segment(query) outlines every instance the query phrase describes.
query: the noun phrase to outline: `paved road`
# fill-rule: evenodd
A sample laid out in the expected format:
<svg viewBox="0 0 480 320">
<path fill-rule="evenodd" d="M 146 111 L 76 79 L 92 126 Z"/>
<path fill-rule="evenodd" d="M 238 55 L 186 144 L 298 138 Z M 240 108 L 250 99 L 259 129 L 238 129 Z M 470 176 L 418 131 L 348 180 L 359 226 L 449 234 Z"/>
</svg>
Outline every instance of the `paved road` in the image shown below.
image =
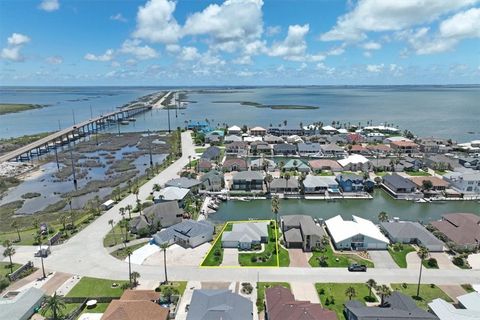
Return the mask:
<svg viewBox="0 0 480 320">
<path fill-rule="evenodd" d="M 387 268 L 375 268 L 363 273 L 351 273 L 343 268 L 243 268 L 203 268 L 183 265 L 168 268 L 169 280 L 203 281 L 218 282 L 244 281 L 253 282 L 258 281 L 323 282 L 365 282 L 372 277 L 379 283 L 405 282 L 412 283 L 417 281 L 418 269 L 402 269 L 394 270 Z M 51 256 L 45 259 L 46 269 L 86 276 L 111 279 L 128 279 L 128 264 L 109 255 L 107 249 L 103 247 L 103 239 L 110 229 L 108 222 L 111 218 L 116 221 L 120 220 L 119 208 L 135 204 L 135 195 L 130 195 L 108 211 L 66 243 L 53 248 Z M 188 155 L 195 156 L 195 152 L 190 133 L 182 133 L 182 157 L 154 178 L 141 187 L 139 196 L 143 201 L 150 193 L 155 183 L 163 184 L 170 179 L 175 178 L 177 174 L 188 162 Z M 480 283 L 480 270 L 430 270 L 424 270 L 423 283 L 443 284 Z M 162 266 L 134 265 L 133 270 L 139 272 L 143 281 L 154 280 L 163 280 L 163 270 Z M 14 257 L 14 261 L 25 262 L 32 259 L 36 247 L 17 247 L 17 253 Z M 34 259 L 35 265 L 40 266 L 40 262 Z"/>
</svg>

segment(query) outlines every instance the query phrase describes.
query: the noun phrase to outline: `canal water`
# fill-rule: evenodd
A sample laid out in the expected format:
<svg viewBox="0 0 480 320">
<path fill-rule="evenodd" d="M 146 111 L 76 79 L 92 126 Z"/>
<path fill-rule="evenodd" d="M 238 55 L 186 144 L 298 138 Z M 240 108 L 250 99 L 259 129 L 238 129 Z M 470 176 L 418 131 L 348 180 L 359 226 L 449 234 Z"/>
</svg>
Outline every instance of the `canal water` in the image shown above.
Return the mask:
<svg viewBox="0 0 480 320">
<path fill-rule="evenodd" d="M 303 214 L 318 218 L 328 219 L 340 213 L 344 219 L 351 219 L 352 214 L 377 222 L 379 212 L 383 211 L 387 212 L 390 218 L 397 217 L 403 220 L 419 221 L 425 223 L 440 219 L 442 214 L 457 212 L 465 212 L 474 213 L 480 216 L 480 204 L 475 201 L 450 201 L 443 203 L 415 203 L 411 201 L 395 200 L 382 190 L 375 190 L 373 199 L 369 200 L 361 199 L 357 200 L 353 199 L 337 200 L 336 202 L 328 202 L 324 200 L 303 200 L 289 199 L 280 201 L 280 210 L 279 215 L 298 214 Z M 221 204 L 218 211 L 210 216 L 208 219 L 214 222 L 222 222 L 231 220 L 270 219 L 273 217 L 270 200 L 260 200 L 244 201 L 232 200 Z"/>
</svg>

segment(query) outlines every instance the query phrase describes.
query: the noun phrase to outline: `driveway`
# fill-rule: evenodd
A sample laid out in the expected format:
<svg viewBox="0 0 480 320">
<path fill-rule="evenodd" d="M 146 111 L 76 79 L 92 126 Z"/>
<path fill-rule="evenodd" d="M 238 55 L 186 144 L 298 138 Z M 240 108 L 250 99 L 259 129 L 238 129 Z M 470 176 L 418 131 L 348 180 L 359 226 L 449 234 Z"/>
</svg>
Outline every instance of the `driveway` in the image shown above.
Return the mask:
<svg viewBox="0 0 480 320">
<path fill-rule="evenodd" d="M 310 267 L 309 263 L 308 262 L 307 254 L 301 249 L 288 249 L 289 256 L 290 260 L 290 267 Z"/>
<path fill-rule="evenodd" d="M 292 292 L 295 298 L 295 300 L 304 301 L 309 301 L 312 303 L 320 303 L 320 301 L 318 295 L 316 291 L 313 283 L 303 282 L 292 282 L 290 283 Z"/>
<path fill-rule="evenodd" d="M 373 250 L 368 252 L 372 261 L 374 262 L 375 268 L 377 268 L 398 269 L 399 268 L 387 250 Z"/>
<path fill-rule="evenodd" d="M 431 258 L 435 258 L 437 261 L 439 268 L 439 269 L 446 270 L 456 270 L 460 268 L 456 266 L 452 263 L 452 262 L 447 254 L 442 252 L 433 252 L 431 253 L 430 254 Z"/>
<path fill-rule="evenodd" d="M 467 259 L 469 263 L 473 270 L 474 269 L 480 269 L 480 253 L 476 253 L 478 254 L 470 254 Z"/>
<path fill-rule="evenodd" d="M 421 262 L 416 251 L 415 251 L 407 254 L 406 258 L 407 264 L 407 269 L 418 269 L 420 268 L 420 264 Z"/>
<path fill-rule="evenodd" d="M 460 285 L 439 285 L 439 288 L 447 294 L 454 302 L 454 303 L 458 303 L 458 301 L 457 297 L 463 295 L 467 293 Z"/>
<path fill-rule="evenodd" d="M 166 256 L 167 254 L 167 264 L 170 266 L 198 266 L 206 255 L 209 250 L 211 246 L 209 243 L 205 243 L 195 248 L 184 248 L 176 244 L 170 246 L 167 249 Z M 145 259 L 142 264 L 145 265 L 150 265 L 163 266 L 163 250 L 158 250 Z M 153 246 L 157 247 L 156 245 Z"/>
<path fill-rule="evenodd" d="M 223 260 L 221 266 L 239 266 L 238 259 L 238 249 L 234 248 L 225 248 L 223 254 Z"/>
</svg>

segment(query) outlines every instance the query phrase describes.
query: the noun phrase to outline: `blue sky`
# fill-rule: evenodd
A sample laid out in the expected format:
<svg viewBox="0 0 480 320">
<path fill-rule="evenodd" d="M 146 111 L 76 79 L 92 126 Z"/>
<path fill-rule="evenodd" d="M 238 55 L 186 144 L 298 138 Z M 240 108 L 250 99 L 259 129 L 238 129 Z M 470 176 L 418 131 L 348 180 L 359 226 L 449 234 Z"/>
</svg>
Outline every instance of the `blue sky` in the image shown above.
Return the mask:
<svg viewBox="0 0 480 320">
<path fill-rule="evenodd" d="M 0 85 L 304 85 L 325 84 L 433 84 L 480 83 L 480 0 L 363 0 L 359 1 L 295 0 L 238 0 L 216 1 L 190 0 L 186 1 L 152 0 L 147 1 L 121 0 L 86 1 L 54 0 L 0 0 Z"/>
</svg>

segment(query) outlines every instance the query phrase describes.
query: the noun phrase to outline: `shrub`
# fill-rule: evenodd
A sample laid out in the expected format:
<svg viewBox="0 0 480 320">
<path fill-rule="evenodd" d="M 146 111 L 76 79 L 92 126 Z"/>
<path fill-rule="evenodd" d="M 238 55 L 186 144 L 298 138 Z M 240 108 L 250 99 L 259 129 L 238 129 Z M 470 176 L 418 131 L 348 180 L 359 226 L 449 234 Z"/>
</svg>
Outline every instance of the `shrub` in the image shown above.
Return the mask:
<svg viewBox="0 0 480 320">
<path fill-rule="evenodd" d="M 319 295 L 324 295 L 325 293 L 324 287 L 323 289 L 322 287 L 319 291 Z"/>
<path fill-rule="evenodd" d="M 427 260 L 427 265 L 431 268 L 438 268 L 438 263 L 436 259 L 435 258 L 431 258 Z"/>
<path fill-rule="evenodd" d="M 459 256 L 455 256 L 457 257 L 454 257 L 452 261 L 456 266 L 463 267 L 465 264 L 465 262 L 463 258 Z"/>
<path fill-rule="evenodd" d="M 257 257 L 256 256 L 252 256 L 251 258 L 251 262 L 254 263 L 258 262 L 257 261 Z"/>
<path fill-rule="evenodd" d="M 432 283 L 431 285 L 430 283 L 430 288 L 432 288 L 432 289 L 436 287 L 436 285 Z"/>
<path fill-rule="evenodd" d="M 242 283 L 242 292 L 247 294 L 251 294 L 253 290 L 253 286 L 249 283 L 246 282 Z"/>
<path fill-rule="evenodd" d="M 402 283 L 402 288 L 406 289 L 408 287 L 407 283 Z"/>
<path fill-rule="evenodd" d="M 214 256 L 216 257 L 220 257 L 222 255 L 221 250 L 218 250 L 218 249 L 214 251 Z"/>
<path fill-rule="evenodd" d="M 325 301 L 325 305 L 327 306 L 330 305 L 330 301 L 328 297 L 327 297 Z"/>
<path fill-rule="evenodd" d="M 364 299 L 366 302 L 374 302 L 376 301 L 375 297 L 371 296 L 365 296 Z"/>
<path fill-rule="evenodd" d="M 335 304 L 335 300 L 333 296 L 331 296 L 330 299 L 330 304 L 334 305 Z"/>
</svg>

